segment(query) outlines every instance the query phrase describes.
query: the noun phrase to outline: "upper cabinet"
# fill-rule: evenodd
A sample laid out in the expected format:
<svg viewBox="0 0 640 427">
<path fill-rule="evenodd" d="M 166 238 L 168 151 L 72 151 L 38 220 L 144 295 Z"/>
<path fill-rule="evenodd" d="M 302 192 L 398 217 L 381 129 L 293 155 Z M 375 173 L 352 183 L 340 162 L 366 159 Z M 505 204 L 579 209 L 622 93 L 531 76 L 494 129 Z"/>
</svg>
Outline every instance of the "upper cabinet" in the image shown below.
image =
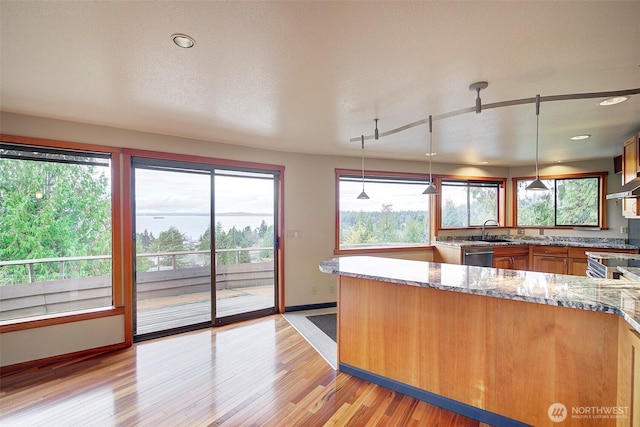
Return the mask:
<svg viewBox="0 0 640 427">
<path fill-rule="evenodd" d="M 624 142 L 623 146 L 622 177 L 622 184 L 624 185 L 637 178 L 640 171 L 640 160 L 639 141 L 638 141 L 640 133 L 632 136 Z"/>
<path fill-rule="evenodd" d="M 640 133 L 635 135 L 634 135 L 624 142 L 623 146 L 622 161 L 622 185 L 626 184 L 637 178 L 640 171 Z M 634 218 L 640 216 L 640 198 L 624 198 L 622 201 L 622 206 L 623 216 Z"/>
</svg>

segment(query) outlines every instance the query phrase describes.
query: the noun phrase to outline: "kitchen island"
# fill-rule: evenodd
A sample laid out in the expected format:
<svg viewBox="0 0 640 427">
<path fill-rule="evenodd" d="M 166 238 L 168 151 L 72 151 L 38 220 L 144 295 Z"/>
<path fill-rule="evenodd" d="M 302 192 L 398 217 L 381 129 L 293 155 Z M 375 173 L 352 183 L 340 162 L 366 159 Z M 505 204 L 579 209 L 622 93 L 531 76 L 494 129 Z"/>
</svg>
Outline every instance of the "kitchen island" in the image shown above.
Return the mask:
<svg viewBox="0 0 640 427">
<path fill-rule="evenodd" d="M 638 426 L 640 419 L 640 337 L 640 314 L 622 302 L 622 296 L 640 301 L 639 283 L 573 276 L 371 257 L 354 256 L 329 260 L 320 264 L 320 271 L 338 275 L 338 361 L 340 370 L 385 386 L 492 425 L 554 425 L 564 416 L 563 425 Z"/>
</svg>

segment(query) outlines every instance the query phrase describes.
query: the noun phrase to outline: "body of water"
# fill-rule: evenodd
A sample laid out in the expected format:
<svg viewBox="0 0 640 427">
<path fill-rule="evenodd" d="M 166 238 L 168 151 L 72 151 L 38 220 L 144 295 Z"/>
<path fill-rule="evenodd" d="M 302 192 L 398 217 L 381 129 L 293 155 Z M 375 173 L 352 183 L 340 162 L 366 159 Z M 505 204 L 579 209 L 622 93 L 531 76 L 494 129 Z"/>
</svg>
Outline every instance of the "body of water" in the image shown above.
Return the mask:
<svg viewBox="0 0 640 427">
<path fill-rule="evenodd" d="M 136 233 L 142 233 L 145 229 L 152 233 L 157 238 L 162 231 L 166 231 L 172 226 L 176 227 L 180 232 L 193 240 L 198 240 L 205 232 L 209 226 L 210 220 L 209 216 L 189 215 L 161 216 L 162 215 L 152 216 L 136 216 Z M 248 226 L 253 230 L 259 227 L 264 219 L 267 226 L 273 225 L 273 216 L 266 216 L 227 215 L 216 217 L 216 223 L 221 223 L 223 230 L 227 231 L 234 227 L 239 230 L 241 230 Z"/>
</svg>

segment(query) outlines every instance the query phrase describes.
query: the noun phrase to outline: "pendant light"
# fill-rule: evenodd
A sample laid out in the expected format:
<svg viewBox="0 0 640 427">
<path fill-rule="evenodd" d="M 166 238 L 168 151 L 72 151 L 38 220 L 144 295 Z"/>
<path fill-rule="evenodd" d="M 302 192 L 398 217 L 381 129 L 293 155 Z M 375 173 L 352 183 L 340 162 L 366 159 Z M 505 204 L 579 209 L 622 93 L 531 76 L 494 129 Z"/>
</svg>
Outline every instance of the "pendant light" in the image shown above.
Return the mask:
<svg viewBox="0 0 640 427">
<path fill-rule="evenodd" d="M 434 195 L 438 194 L 436 189 L 433 184 L 432 173 L 432 159 L 433 155 L 432 146 L 432 117 L 433 116 L 429 115 L 429 154 L 428 152 L 429 158 L 429 185 L 422 194 L 429 195 Z"/>
<path fill-rule="evenodd" d="M 536 176 L 535 180 L 530 183 L 526 188 L 526 190 L 547 191 L 549 190 L 547 186 L 539 179 L 538 156 L 539 122 L 540 96 L 539 93 L 536 97 L 536 156 L 535 160 Z"/>
<path fill-rule="evenodd" d="M 357 199 L 369 199 L 369 197 L 365 191 L 365 187 L 364 189 L 365 184 L 364 163 L 364 135 L 361 136 L 362 157 L 362 192 L 358 195 Z"/>
<path fill-rule="evenodd" d="M 375 124 L 375 128 L 374 135 L 375 140 L 377 140 L 379 139 L 378 122 L 379 119 L 377 118 L 374 119 Z"/>
</svg>

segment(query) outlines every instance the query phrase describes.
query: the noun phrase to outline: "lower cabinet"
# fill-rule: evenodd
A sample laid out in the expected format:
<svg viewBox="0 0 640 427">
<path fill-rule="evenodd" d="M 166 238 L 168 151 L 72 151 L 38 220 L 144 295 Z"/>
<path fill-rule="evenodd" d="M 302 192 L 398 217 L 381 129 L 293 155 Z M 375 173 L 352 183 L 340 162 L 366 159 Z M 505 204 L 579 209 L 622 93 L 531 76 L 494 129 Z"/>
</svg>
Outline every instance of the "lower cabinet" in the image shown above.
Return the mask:
<svg viewBox="0 0 640 427">
<path fill-rule="evenodd" d="M 563 246 L 532 246 L 533 271 L 560 274 L 568 274 L 567 247 Z"/>
<path fill-rule="evenodd" d="M 503 247 L 494 247 L 493 267 L 495 268 L 519 270 L 529 270 L 529 246 L 505 246 Z"/>
<path fill-rule="evenodd" d="M 627 324 L 620 322 L 619 338 L 618 369 L 618 406 L 626 409 L 626 417 L 620 417 L 616 426 L 633 427 L 640 426 L 640 334 L 631 328 Z"/>
</svg>

